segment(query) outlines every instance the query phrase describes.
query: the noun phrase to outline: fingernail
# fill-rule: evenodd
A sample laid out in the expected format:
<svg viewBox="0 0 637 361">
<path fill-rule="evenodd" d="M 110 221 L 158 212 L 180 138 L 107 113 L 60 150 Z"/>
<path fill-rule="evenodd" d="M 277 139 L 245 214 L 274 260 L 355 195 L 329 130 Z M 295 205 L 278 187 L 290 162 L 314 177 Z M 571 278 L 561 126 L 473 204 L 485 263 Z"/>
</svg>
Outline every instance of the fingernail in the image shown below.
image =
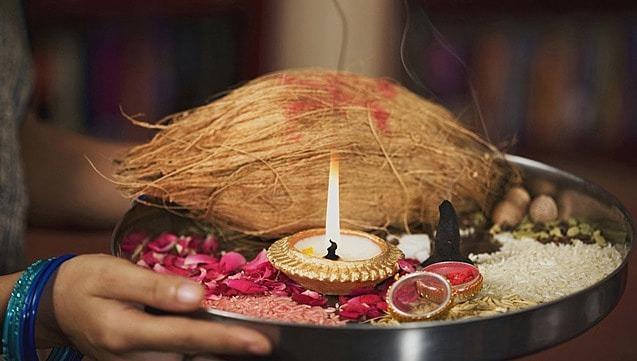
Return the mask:
<svg viewBox="0 0 637 361">
<path fill-rule="evenodd" d="M 268 344 L 262 343 L 252 343 L 248 345 L 248 351 L 253 354 L 261 355 L 265 355 L 270 353 L 270 347 Z"/>
<path fill-rule="evenodd" d="M 191 304 L 199 301 L 201 297 L 201 290 L 199 286 L 189 283 L 185 283 L 178 286 L 177 293 L 177 297 L 178 301 L 182 303 Z"/>
</svg>

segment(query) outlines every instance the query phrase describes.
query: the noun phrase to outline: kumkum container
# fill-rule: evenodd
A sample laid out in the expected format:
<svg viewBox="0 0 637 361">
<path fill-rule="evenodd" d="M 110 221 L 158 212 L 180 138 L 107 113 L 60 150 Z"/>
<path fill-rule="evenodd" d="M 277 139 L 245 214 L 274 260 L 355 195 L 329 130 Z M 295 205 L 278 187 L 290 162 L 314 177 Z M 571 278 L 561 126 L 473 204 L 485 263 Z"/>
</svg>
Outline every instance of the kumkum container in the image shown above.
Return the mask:
<svg viewBox="0 0 637 361">
<path fill-rule="evenodd" d="M 388 306 L 388 310 L 392 317 L 400 321 L 406 322 L 431 320 L 443 315 L 450 309 L 453 304 L 453 291 L 450 283 L 445 277 L 433 272 L 417 271 L 406 275 L 402 277 L 391 286 L 387 293 L 386 300 Z"/>
<path fill-rule="evenodd" d="M 451 284 L 454 302 L 461 303 L 475 297 L 482 288 L 483 282 L 483 278 L 476 266 L 465 262 L 451 261 L 445 261 L 432 264 L 424 268 L 423 271 L 433 272 L 445 277 Z"/>
</svg>

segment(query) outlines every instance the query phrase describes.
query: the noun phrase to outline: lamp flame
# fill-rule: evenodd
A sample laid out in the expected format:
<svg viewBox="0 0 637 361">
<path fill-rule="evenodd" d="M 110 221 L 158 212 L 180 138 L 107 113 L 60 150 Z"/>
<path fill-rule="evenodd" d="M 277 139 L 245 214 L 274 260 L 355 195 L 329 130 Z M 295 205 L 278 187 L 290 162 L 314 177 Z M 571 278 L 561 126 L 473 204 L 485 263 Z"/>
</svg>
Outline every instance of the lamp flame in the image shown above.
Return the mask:
<svg viewBox="0 0 637 361">
<path fill-rule="evenodd" d="M 330 155 L 330 166 L 328 184 L 327 206 L 326 213 L 326 224 L 325 228 L 326 230 L 325 239 L 326 249 L 330 244 L 330 240 L 338 244 L 340 240 L 340 218 L 339 195 L 339 158 L 337 153 L 333 152 Z"/>
</svg>

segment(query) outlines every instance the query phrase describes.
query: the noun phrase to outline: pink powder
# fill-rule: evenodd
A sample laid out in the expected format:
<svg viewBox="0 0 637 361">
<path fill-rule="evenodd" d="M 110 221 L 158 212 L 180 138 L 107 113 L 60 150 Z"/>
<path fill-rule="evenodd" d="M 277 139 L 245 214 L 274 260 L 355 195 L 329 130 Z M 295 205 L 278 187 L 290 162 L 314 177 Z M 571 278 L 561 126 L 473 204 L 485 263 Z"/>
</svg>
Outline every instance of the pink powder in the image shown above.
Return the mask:
<svg viewBox="0 0 637 361">
<path fill-rule="evenodd" d="M 347 322 L 339 319 L 334 308 L 325 308 L 318 306 L 313 306 L 298 304 L 289 297 L 271 295 L 259 296 L 238 295 L 229 297 L 224 296 L 216 300 L 213 299 L 204 301 L 204 307 L 217 309 L 225 311 L 232 312 L 263 319 L 295 323 L 307 324 L 328 325 L 333 326 L 342 325 Z"/>
</svg>

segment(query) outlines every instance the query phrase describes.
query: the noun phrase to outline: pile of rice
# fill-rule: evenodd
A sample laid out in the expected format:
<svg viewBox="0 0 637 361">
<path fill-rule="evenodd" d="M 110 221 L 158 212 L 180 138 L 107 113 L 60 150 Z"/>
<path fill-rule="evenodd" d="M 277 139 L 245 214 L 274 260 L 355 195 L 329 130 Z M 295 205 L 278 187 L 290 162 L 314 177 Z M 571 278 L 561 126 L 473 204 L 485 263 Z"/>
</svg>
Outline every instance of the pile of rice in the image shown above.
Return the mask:
<svg viewBox="0 0 637 361">
<path fill-rule="evenodd" d="M 501 250 L 492 254 L 470 255 L 471 260 L 475 262 L 484 278 L 484 283 L 481 295 L 499 298 L 517 296 L 525 300 L 539 303 L 551 301 L 573 293 L 588 287 L 599 281 L 616 269 L 621 263 L 622 259 L 621 254 L 611 245 L 601 247 L 595 244 L 587 244 L 577 241 L 570 245 L 550 243 L 543 244 L 531 238 L 515 239 L 510 233 L 502 233 L 494 236 L 502 245 Z"/>
</svg>

